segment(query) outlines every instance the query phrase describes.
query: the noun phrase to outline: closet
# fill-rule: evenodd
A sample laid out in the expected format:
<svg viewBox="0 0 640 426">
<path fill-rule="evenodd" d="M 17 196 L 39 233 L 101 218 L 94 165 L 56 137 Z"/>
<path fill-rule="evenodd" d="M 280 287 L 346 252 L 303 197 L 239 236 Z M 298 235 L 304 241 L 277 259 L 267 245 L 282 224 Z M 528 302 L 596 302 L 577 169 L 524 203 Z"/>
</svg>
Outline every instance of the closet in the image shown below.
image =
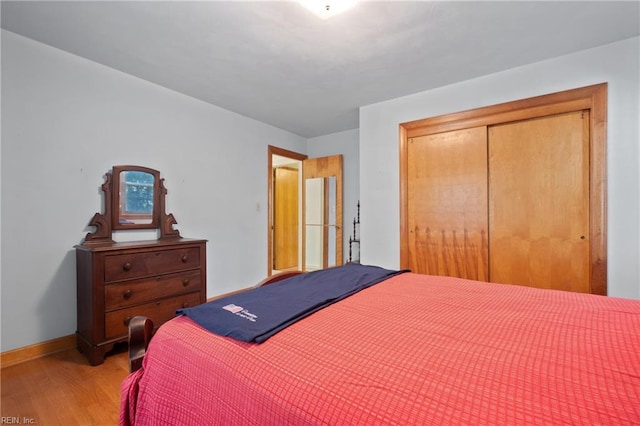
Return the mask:
<svg viewBox="0 0 640 426">
<path fill-rule="evenodd" d="M 606 116 L 606 83 L 583 88 L 402 124 L 400 128 L 401 267 L 418 273 L 453 276 L 478 280 L 606 295 L 606 189 L 605 174 Z"/>
</svg>

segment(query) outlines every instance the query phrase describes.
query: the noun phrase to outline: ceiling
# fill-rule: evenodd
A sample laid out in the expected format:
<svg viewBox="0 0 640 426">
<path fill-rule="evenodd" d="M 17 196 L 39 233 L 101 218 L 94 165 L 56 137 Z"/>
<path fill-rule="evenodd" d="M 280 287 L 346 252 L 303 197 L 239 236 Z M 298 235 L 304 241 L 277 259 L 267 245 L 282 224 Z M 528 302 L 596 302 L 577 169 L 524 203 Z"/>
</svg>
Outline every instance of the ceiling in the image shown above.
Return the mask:
<svg viewBox="0 0 640 426">
<path fill-rule="evenodd" d="M 444 1 L 363 1 L 342 15 L 323 21 L 293 1 L 112 1 L 3 1 L 1 5 L 2 28 L 307 138 L 357 128 L 359 107 L 640 35 L 640 1 L 537 1 Z"/>
</svg>

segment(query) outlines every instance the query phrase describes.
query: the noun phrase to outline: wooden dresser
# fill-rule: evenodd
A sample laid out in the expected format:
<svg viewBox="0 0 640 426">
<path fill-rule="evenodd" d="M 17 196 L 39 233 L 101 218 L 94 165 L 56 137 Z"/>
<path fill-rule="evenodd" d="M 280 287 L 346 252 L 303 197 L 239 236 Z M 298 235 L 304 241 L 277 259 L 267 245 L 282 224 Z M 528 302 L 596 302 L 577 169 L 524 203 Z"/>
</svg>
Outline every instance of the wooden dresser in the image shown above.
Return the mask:
<svg viewBox="0 0 640 426">
<path fill-rule="evenodd" d="M 176 239 L 131 242 L 103 242 L 76 246 L 77 274 L 77 331 L 78 349 L 87 356 L 91 365 L 103 364 L 105 355 L 118 342 L 126 341 L 128 337 L 128 323 L 135 315 L 142 315 L 151 319 L 158 326 L 175 316 L 176 309 L 197 305 L 206 301 L 206 240 L 176 238 Z"/>
</svg>

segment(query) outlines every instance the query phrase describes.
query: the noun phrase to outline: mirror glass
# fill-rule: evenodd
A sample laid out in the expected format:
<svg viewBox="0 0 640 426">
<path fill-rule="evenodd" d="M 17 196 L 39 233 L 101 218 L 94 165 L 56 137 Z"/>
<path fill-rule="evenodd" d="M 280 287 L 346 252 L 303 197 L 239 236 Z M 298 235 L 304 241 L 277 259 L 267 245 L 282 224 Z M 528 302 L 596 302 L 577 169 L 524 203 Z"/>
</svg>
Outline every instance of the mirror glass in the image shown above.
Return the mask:
<svg viewBox="0 0 640 426">
<path fill-rule="evenodd" d="M 139 166 L 114 166 L 113 173 L 112 227 L 117 230 L 132 229 L 153 229 L 159 227 L 160 209 L 160 176 L 157 170 Z"/>
<path fill-rule="evenodd" d="M 336 210 L 337 190 L 336 177 L 305 178 L 305 266 L 305 271 L 312 271 L 337 265 L 336 256 L 337 233 L 339 229 L 336 218 Z"/>
<path fill-rule="evenodd" d="M 154 198 L 154 177 L 152 174 L 140 171 L 120 171 L 120 180 L 119 197 L 120 201 L 119 210 L 119 224 L 151 224 L 153 220 Z"/>
</svg>

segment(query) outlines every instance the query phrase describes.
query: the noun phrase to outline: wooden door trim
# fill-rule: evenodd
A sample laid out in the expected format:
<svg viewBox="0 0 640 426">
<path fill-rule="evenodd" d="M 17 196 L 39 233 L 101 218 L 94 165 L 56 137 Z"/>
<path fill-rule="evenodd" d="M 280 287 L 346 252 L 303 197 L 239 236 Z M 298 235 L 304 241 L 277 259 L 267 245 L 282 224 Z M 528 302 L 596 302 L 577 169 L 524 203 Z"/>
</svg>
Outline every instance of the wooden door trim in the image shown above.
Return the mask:
<svg viewBox="0 0 640 426">
<path fill-rule="evenodd" d="M 273 166 L 272 159 L 273 155 L 278 155 L 300 161 L 307 159 L 307 155 L 302 154 L 274 146 L 268 145 L 267 179 L 268 187 L 268 229 L 268 245 L 267 276 L 271 276 L 273 272 L 273 267 L 272 263 L 273 255 L 273 227 L 274 223 L 273 212 Z"/>
<path fill-rule="evenodd" d="M 581 110 L 590 110 L 590 220 L 590 293 L 607 295 L 607 193 L 606 170 L 607 114 L 607 82 L 594 85 L 525 99 L 403 123 L 399 124 L 400 171 L 400 268 L 406 268 L 409 262 L 407 201 L 408 203 L 408 140 L 413 137 L 485 125 L 485 126 Z"/>
<path fill-rule="evenodd" d="M 417 120 L 400 124 L 406 131 L 409 138 L 471 127 L 486 126 L 537 117 L 587 109 L 591 109 L 601 101 L 600 96 L 604 90 L 604 104 L 599 106 L 604 107 L 604 117 L 606 122 L 606 97 L 607 83 L 601 84 L 518 100 L 444 115 Z"/>
</svg>

